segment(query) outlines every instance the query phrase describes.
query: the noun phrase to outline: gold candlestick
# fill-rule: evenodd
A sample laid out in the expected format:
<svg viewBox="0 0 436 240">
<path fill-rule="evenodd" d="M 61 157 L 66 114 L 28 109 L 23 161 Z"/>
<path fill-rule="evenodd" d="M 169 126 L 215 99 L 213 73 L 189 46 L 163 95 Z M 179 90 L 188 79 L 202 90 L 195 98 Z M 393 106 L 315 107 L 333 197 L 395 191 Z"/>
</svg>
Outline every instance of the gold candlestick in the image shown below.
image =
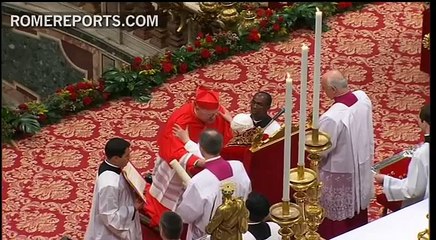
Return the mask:
<svg viewBox="0 0 436 240">
<path fill-rule="evenodd" d="M 288 200 L 283 202 L 277 203 L 270 207 L 270 211 L 271 219 L 275 222 L 281 227 L 278 233 L 282 236 L 282 240 L 290 240 L 294 234 L 293 230 L 293 226 L 301 220 L 302 212 L 303 211 L 298 205 L 294 203 L 290 203 Z"/>
<path fill-rule="evenodd" d="M 430 239 L 430 235 L 429 228 L 428 228 L 423 231 L 418 233 L 417 238 L 419 240 L 428 240 Z M 429 219 L 429 214 L 426 215 L 427 219 Z"/>
<path fill-rule="evenodd" d="M 294 233 L 295 239 L 303 239 L 304 234 L 306 233 L 308 228 L 306 223 L 305 204 L 307 200 L 307 196 L 306 191 L 312 187 L 316 182 L 316 175 L 314 171 L 303 166 L 299 166 L 296 168 L 292 168 L 290 171 L 290 185 L 295 192 L 293 195 L 295 200 L 297 204 L 302 210 L 302 217 L 300 221 L 294 226 Z"/>
<path fill-rule="evenodd" d="M 308 200 L 305 206 L 306 219 L 307 223 L 309 229 L 305 235 L 307 240 L 319 240 L 321 236 L 317 233 L 317 229 L 324 219 L 325 215 L 324 210 L 320 204 L 320 198 L 322 183 L 319 178 L 319 163 L 321 160 L 321 153 L 331 148 L 332 144 L 329 137 L 326 133 L 321 132 L 317 129 L 312 129 L 306 133 L 306 151 L 309 153 L 308 158 L 310 161 L 310 167 L 315 173 L 317 177 L 315 183 L 307 190 Z"/>
</svg>

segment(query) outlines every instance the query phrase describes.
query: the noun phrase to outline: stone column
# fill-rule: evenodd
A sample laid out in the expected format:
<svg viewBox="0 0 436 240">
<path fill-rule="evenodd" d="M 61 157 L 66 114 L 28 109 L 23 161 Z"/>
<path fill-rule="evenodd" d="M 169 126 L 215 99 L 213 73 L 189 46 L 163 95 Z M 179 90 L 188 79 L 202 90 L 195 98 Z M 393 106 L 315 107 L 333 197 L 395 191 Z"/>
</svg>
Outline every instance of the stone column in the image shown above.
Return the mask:
<svg viewBox="0 0 436 240">
<path fill-rule="evenodd" d="M 177 21 L 171 22 L 168 24 L 168 28 L 169 36 L 167 40 L 168 47 L 172 49 L 177 49 L 186 44 L 186 38 L 183 33 L 185 31 L 187 31 L 186 24 L 185 27 L 181 32 L 177 32 L 177 28 L 179 27 L 180 23 L 180 19 Z"/>
<path fill-rule="evenodd" d="M 167 20 L 167 16 L 165 13 L 159 12 L 158 11 L 159 17 L 159 27 L 153 28 L 150 31 L 151 38 L 149 42 L 159 48 L 163 48 L 167 47 L 166 37 L 167 38 L 168 37 L 168 33 L 167 24 L 168 24 Z"/>
</svg>

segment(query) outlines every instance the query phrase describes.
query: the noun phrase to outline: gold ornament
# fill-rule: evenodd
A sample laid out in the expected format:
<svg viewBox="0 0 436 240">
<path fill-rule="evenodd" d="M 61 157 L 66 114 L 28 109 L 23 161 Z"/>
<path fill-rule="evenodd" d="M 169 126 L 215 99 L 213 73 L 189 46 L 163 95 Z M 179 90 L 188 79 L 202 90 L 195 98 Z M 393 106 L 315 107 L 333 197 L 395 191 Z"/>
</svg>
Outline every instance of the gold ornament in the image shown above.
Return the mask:
<svg viewBox="0 0 436 240">
<path fill-rule="evenodd" d="M 206 228 L 206 233 L 211 235 L 211 240 L 242 240 L 242 234 L 248 231 L 248 220 L 249 214 L 248 210 L 245 205 L 245 201 L 241 198 L 234 198 L 231 196 L 235 193 L 236 185 L 230 182 L 223 184 L 221 189 L 223 196 L 222 203 L 217 209 L 213 217 L 209 223 Z"/>
<path fill-rule="evenodd" d="M 430 33 L 426 34 L 425 34 L 423 39 L 422 42 L 424 48 L 430 50 Z"/>
<path fill-rule="evenodd" d="M 258 25 L 258 21 L 256 19 L 256 15 L 253 11 L 249 10 L 243 10 L 242 13 L 243 18 L 241 22 L 239 23 L 238 28 L 238 32 L 241 33 L 244 31 L 247 31 L 257 26 Z"/>
<path fill-rule="evenodd" d="M 418 240 L 429 240 L 430 238 L 430 233 L 428 228 L 423 231 L 418 233 L 418 237 L 417 235 Z M 426 215 L 427 219 L 429 219 L 429 214 Z"/>
</svg>

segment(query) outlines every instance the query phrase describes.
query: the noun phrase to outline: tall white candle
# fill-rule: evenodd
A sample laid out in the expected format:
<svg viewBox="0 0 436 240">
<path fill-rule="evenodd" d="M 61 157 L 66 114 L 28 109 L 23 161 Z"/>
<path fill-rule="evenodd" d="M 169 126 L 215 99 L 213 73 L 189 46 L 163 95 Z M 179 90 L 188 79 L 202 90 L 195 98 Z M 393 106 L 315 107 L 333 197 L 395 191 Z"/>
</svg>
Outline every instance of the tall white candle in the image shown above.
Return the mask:
<svg viewBox="0 0 436 240">
<path fill-rule="evenodd" d="M 306 110 L 307 102 L 306 104 L 307 92 L 307 79 L 308 57 L 308 48 L 304 43 L 302 47 L 301 68 L 301 76 L 300 99 L 300 109 L 299 132 L 299 137 L 298 160 L 298 166 L 305 166 L 304 158 L 305 160 L 305 134 L 306 114 Z"/>
<path fill-rule="evenodd" d="M 283 184 L 283 194 L 282 201 L 290 201 L 290 189 L 289 185 L 290 179 L 291 157 L 291 140 L 292 118 L 292 80 L 289 73 L 287 73 L 286 83 L 285 106 L 285 128 L 284 151 L 284 155 Z"/>
<path fill-rule="evenodd" d="M 316 14 L 315 37 L 315 49 L 314 47 L 315 54 L 314 59 L 314 63 L 313 92 L 313 115 L 312 122 L 313 128 L 318 129 L 319 127 L 319 110 L 320 86 L 321 56 L 321 45 L 322 23 L 322 12 L 317 8 Z"/>
</svg>

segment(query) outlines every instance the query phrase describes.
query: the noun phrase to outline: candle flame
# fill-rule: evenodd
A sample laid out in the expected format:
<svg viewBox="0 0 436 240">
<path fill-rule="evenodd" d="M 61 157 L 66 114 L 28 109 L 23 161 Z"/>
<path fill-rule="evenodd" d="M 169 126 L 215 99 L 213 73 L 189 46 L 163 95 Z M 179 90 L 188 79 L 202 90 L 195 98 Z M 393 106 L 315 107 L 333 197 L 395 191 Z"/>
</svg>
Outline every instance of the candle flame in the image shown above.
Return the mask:
<svg viewBox="0 0 436 240">
<path fill-rule="evenodd" d="M 320 12 L 319 8 L 317 7 L 316 6 L 316 11 L 319 12 Z"/>
<path fill-rule="evenodd" d="M 287 80 L 291 79 L 290 73 L 288 71 L 287 74 Z"/>
</svg>

